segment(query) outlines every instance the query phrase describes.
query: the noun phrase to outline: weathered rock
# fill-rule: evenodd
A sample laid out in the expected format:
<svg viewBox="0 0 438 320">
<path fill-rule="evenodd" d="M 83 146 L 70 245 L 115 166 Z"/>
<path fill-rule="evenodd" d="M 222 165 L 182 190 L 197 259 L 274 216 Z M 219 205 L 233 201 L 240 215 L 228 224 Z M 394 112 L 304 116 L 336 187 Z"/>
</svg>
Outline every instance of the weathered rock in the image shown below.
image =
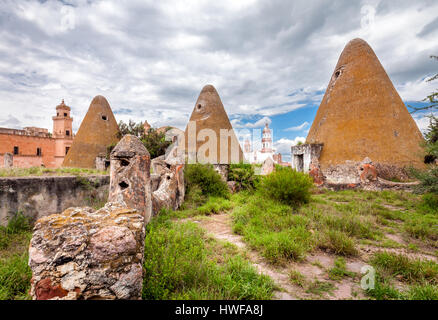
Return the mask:
<svg viewBox="0 0 438 320">
<path fill-rule="evenodd" d="M 132 135 L 125 135 L 112 151 L 110 157 L 111 161 L 110 184 L 110 188 L 108 202 L 117 202 L 124 203 L 128 207 L 136 209 L 145 217 L 145 223 L 149 222 L 151 216 L 152 204 L 151 200 L 150 171 L 150 154 L 139 139 Z"/>
<path fill-rule="evenodd" d="M 4 166 L 5 168 L 9 168 L 13 167 L 13 157 L 12 153 L 5 153 L 4 156 Z"/>
<path fill-rule="evenodd" d="M 377 181 L 377 176 L 378 176 L 376 167 L 373 165 L 371 160 L 367 157 L 362 162 L 358 167 L 358 173 L 360 180 L 362 183 L 366 183 L 374 181 Z"/>
<path fill-rule="evenodd" d="M 230 165 L 226 164 L 216 164 L 212 166 L 216 169 L 214 170 L 219 173 L 222 179 L 222 180 L 226 182 L 228 179 L 228 177 Z"/>
<path fill-rule="evenodd" d="M 235 181 L 227 181 L 227 185 L 229 190 L 230 190 L 231 193 L 235 193 L 240 191 L 240 185 Z"/>
<path fill-rule="evenodd" d="M 109 166 L 110 165 L 109 160 L 108 161 L 105 154 L 100 154 L 96 157 L 95 162 L 95 166 L 97 170 L 106 171 Z"/>
<path fill-rule="evenodd" d="M 311 162 L 310 165 L 309 174 L 313 179 L 314 183 L 318 186 L 320 186 L 324 184 L 325 178 L 321 170 L 319 162 L 317 158 L 315 157 L 314 157 Z"/>
<path fill-rule="evenodd" d="M 172 166 L 162 169 L 160 176 L 160 181 L 158 187 L 152 194 L 152 208 L 154 216 L 158 214 L 162 208 L 165 208 L 175 210 L 181 205 L 184 200 L 185 191 L 184 180 L 184 175 L 183 173 L 184 165 L 172 165 Z"/>
<path fill-rule="evenodd" d="M 261 175 L 267 175 L 271 174 L 274 170 L 275 168 L 275 164 L 272 158 L 269 157 L 263 162 L 261 170 Z"/>
<path fill-rule="evenodd" d="M 29 265 L 32 271 L 31 289 L 30 293 L 33 299 L 39 300 L 52 299 L 140 299 L 142 288 L 142 270 L 144 251 L 145 224 L 143 215 L 134 209 L 130 209 L 118 203 L 108 203 L 101 209 L 94 211 L 90 208 L 69 208 L 60 214 L 56 214 L 41 218 L 36 222 L 29 250 Z"/>
</svg>

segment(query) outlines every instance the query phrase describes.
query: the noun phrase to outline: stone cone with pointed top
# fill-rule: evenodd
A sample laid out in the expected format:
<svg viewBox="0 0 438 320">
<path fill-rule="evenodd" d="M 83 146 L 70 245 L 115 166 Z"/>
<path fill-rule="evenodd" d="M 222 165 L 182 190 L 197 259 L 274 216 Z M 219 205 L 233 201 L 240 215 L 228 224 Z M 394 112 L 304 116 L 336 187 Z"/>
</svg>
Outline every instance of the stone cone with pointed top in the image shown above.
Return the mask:
<svg viewBox="0 0 438 320">
<path fill-rule="evenodd" d="M 119 139 L 117 136 L 119 129 L 115 118 L 108 102 L 103 96 L 96 96 L 92 101 L 88 110 L 75 137 L 71 148 L 65 158 L 62 167 L 95 168 L 95 158 L 100 154 L 107 152 L 107 147 L 112 144 L 117 143 Z"/>
<path fill-rule="evenodd" d="M 320 159 L 322 169 L 341 164 L 348 160 L 359 161 L 369 156 L 375 163 L 394 166 L 401 168 L 411 165 L 417 167 L 424 166 L 420 144 L 423 140 L 422 135 L 381 64 L 372 49 L 364 40 L 354 39 L 348 43 L 340 57 L 307 138 L 307 143 L 324 143 Z"/>
<path fill-rule="evenodd" d="M 206 85 L 202 90 L 198 98 L 185 131 L 185 144 L 189 159 L 189 162 L 196 162 L 216 164 L 223 164 L 238 163 L 244 160 L 242 151 L 239 143 L 220 98 L 215 88 L 211 85 Z"/>
</svg>

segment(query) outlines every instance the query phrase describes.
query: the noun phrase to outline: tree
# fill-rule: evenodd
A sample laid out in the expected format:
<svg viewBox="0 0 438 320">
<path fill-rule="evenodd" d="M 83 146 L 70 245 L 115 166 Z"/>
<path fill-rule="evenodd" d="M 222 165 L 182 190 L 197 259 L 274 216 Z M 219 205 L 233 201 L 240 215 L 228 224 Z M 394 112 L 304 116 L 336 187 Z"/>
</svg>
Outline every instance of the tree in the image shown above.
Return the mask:
<svg viewBox="0 0 438 320">
<path fill-rule="evenodd" d="M 165 133 L 172 127 L 167 127 L 166 130 L 160 130 L 153 128 L 149 128 L 147 132 L 146 132 L 144 127 L 144 123 L 141 122 L 137 123 L 131 120 L 127 123 L 122 122 L 124 121 L 119 121 L 118 125 L 120 130 L 119 135 L 119 139 L 128 134 L 134 135 L 139 138 L 149 152 L 152 159 L 165 154 L 166 149 L 173 142 L 165 140 Z M 109 155 L 115 146 L 117 144 L 114 144 L 107 147 L 107 158 L 109 158 Z"/>
<path fill-rule="evenodd" d="M 438 90 L 437 88 L 436 92 L 433 92 L 422 101 L 427 102 L 431 104 L 428 106 L 423 107 L 419 107 L 407 106 L 414 111 L 410 113 L 414 113 L 418 111 L 431 110 L 438 109 Z M 427 82 L 431 82 L 438 79 L 438 74 L 437 74 L 426 80 Z M 429 57 L 438 61 L 438 56 L 433 55 Z"/>
</svg>

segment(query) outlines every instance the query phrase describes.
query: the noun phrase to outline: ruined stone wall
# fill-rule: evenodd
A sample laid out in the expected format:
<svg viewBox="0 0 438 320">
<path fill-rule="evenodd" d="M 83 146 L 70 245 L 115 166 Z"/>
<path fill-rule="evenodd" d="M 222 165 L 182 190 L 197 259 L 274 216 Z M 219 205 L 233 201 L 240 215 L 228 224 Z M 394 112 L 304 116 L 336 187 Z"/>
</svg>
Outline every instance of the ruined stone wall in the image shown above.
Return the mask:
<svg viewBox="0 0 438 320">
<path fill-rule="evenodd" d="M 100 202 L 105 201 L 108 195 L 109 181 L 109 176 L 95 176 L 85 177 L 64 176 L 60 177 L 28 177 L 0 178 L 0 225 L 6 225 L 9 215 L 21 211 L 27 216 L 37 219 L 47 215 L 61 212 L 69 207 L 90 205 L 90 201 Z"/>
</svg>

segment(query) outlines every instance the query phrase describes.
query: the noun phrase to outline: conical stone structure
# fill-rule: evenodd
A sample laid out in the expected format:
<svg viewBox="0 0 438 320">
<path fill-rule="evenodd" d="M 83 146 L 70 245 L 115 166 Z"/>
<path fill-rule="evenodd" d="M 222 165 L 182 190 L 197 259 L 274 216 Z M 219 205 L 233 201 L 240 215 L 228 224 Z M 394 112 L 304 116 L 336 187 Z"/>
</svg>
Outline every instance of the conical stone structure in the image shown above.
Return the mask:
<svg viewBox="0 0 438 320">
<path fill-rule="evenodd" d="M 215 88 L 211 85 L 206 85 L 202 90 L 198 98 L 185 131 L 185 146 L 189 163 L 198 162 L 202 163 L 221 164 L 239 163 L 244 160 L 243 153 L 239 143 L 220 98 Z"/>
<path fill-rule="evenodd" d="M 96 96 L 92 101 L 88 110 L 75 137 L 71 148 L 68 152 L 63 163 L 63 167 L 95 168 L 95 160 L 98 155 L 107 152 L 107 147 L 112 144 L 116 143 L 120 140 L 117 135 L 119 131 L 118 125 L 107 100 L 102 96 Z"/>
<path fill-rule="evenodd" d="M 306 142 L 310 144 L 324 144 L 320 158 L 321 168 L 324 170 L 331 166 L 342 164 L 347 160 L 361 161 L 368 156 L 375 163 L 394 166 L 401 168 L 412 165 L 416 167 L 424 166 L 420 144 L 423 140 L 422 135 L 377 57 L 370 46 L 364 40 L 354 39 L 348 43 L 340 57 L 316 116 L 308 135 Z"/>
</svg>

